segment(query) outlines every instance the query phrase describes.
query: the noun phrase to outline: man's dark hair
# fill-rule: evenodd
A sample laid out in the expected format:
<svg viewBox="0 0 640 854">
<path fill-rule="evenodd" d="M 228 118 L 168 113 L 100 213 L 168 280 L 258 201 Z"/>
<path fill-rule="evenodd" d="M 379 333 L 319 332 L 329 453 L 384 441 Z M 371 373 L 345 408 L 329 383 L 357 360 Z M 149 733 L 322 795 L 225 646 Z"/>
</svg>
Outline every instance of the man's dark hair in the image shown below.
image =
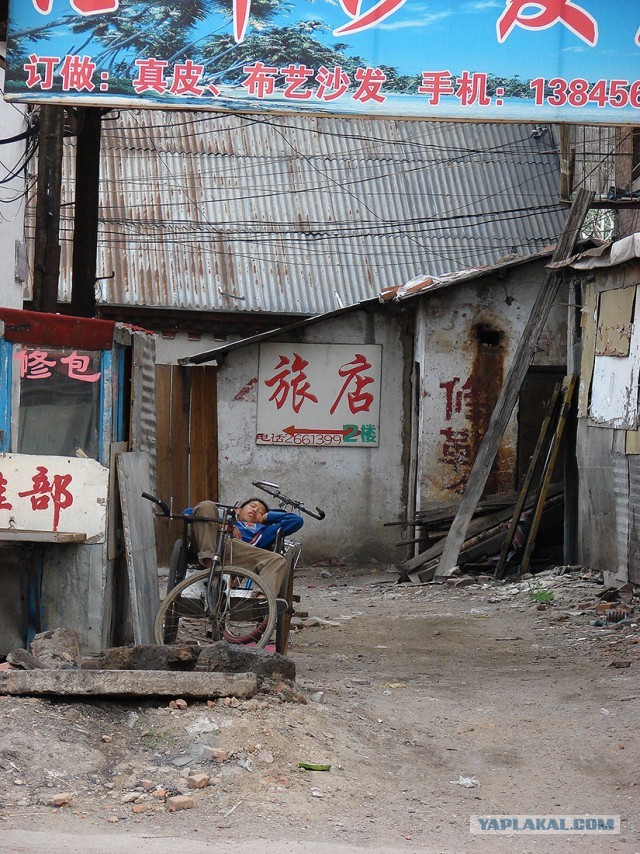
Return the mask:
<svg viewBox="0 0 640 854">
<path fill-rule="evenodd" d="M 252 497 L 245 500 L 240 506 L 241 509 L 250 503 L 254 501 L 258 502 L 264 506 L 267 513 L 271 511 L 267 504 L 262 498 L 258 497 Z"/>
</svg>

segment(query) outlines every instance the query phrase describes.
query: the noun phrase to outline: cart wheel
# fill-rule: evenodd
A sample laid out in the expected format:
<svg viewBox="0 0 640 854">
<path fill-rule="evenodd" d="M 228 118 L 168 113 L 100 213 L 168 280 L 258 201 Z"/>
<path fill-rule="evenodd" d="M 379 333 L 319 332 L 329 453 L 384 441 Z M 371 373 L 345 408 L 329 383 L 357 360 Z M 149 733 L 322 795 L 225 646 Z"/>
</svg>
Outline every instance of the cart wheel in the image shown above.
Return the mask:
<svg viewBox="0 0 640 854">
<path fill-rule="evenodd" d="M 287 603 L 287 608 L 283 613 L 278 615 L 276 626 L 276 652 L 286 655 L 288 648 L 289 636 L 291 619 L 293 612 L 293 591 L 294 571 L 290 566 L 284 589 L 284 595 L 281 597 L 286 599 Z"/>
</svg>

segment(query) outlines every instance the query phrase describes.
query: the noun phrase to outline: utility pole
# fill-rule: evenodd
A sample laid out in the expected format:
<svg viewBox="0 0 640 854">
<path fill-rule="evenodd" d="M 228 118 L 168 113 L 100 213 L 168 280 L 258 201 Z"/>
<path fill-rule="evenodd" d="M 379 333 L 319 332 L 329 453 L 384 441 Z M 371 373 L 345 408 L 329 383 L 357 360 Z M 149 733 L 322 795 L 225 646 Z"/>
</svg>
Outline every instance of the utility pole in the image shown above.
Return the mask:
<svg viewBox="0 0 640 854">
<path fill-rule="evenodd" d="M 73 256 L 71 308 L 71 313 L 76 316 L 94 317 L 96 312 L 96 299 L 95 292 L 98 226 L 100 161 L 101 120 L 104 110 L 96 107 L 87 107 L 80 110 L 80 125 L 77 137 Z"/>
<path fill-rule="evenodd" d="M 56 313 L 57 309 L 60 256 L 59 230 L 64 122 L 64 108 L 56 105 L 41 105 L 40 111 L 38 166 L 33 293 L 33 307 L 36 311 Z"/>
</svg>

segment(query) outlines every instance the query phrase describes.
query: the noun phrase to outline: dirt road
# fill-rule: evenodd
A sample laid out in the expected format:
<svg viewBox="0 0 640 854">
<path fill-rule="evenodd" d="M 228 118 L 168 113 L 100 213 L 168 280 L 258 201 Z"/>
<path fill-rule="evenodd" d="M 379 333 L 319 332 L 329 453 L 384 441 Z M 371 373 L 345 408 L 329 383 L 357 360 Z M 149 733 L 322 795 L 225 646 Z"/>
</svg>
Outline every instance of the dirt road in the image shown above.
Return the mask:
<svg viewBox="0 0 640 854">
<path fill-rule="evenodd" d="M 536 579 L 536 599 L 554 599 L 543 608 L 522 585 L 474 586 L 456 590 L 393 584 L 379 569 L 302 569 L 297 586 L 305 610 L 320 623 L 294 633 L 290 653 L 297 664 L 299 694 L 308 702 L 285 702 L 278 696 L 189 704 L 185 710 L 169 709 L 166 701 L 128 704 L 52 702 L 34 698 L 0 698 L 0 852 L 197 852 L 201 851 L 384 852 L 495 852 L 640 851 L 640 821 L 638 724 L 640 633 L 634 627 L 592 626 L 599 585 L 574 573 Z M 613 835 L 496 836 L 470 834 L 470 815 L 620 815 L 621 832 Z M 193 798 L 194 808 L 168 813 L 165 798 L 183 794 Z M 189 789 L 188 776 L 200 772 L 211 777 L 207 787 Z M 331 765 L 330 771 L 304 771 L 299 761 Z M 50 806 L 53 796 L 72 795 L 66 806 Z M 216 759 L 203 759 L 203 745 L 218 751 Z"/>
</svg>

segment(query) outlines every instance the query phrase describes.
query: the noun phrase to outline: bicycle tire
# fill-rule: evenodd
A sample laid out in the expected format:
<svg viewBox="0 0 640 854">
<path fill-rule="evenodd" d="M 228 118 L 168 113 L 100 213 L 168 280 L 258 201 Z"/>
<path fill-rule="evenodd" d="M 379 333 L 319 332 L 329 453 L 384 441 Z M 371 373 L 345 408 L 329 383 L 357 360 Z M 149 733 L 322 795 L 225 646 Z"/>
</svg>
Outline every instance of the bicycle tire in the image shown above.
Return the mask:
<svg viewBox="0 0 640 854">
<path fill-rule="evenodd" d="M 263 648 L 268 643 L 276 623 L 277 607 L 274 594 L 260 579 L 259 575 L 245 568 L 236 566 L 226 566 L 215 569 L 212 581 L 212 597 L 225 598 L 212 613 L 205 607 L 206 587 L 211 571 L 204 570 L 191 575 L 171 590 L 161 604 L 154 622 L 154 639 L 157 644 L 204 645 L 224 638 L 233 643 L 254 643 L 256 647 Z M 246 581 L 251 583 L 251 594 L 245 588 Z"/>
<path fill-rule="evenodd" d="M 181 538 L 176 540 L 173 547 L 169 565 L 169 570 L 167 586 L 167 593 L 185 578 L 187 560 L 186 549 Z"/>
</svg>

